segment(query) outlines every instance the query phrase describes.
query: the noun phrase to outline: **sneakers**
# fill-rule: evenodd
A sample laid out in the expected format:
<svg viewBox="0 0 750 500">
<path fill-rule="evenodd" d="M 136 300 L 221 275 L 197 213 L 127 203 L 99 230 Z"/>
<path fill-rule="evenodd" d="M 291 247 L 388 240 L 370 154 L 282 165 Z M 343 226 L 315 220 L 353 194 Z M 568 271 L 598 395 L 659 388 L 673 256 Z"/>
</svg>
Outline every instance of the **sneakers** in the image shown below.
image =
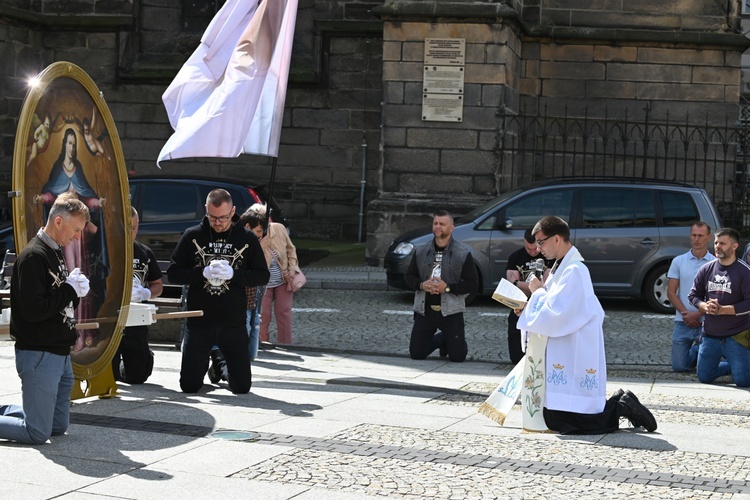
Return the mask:
<svg viewBox="0 0 750 500">
<path fill-rule="evenodd" d="M 634 427 L 643 427 L 649 432 L 654 432 L 657 428 L 657 423 L 652 413 L 644 406 L 640 402 L 636 396 L 630 391 L 625 391 L 619 400 L 620 407 L 624 410 L 622 416 L 626 416 Z"/>
</svg>

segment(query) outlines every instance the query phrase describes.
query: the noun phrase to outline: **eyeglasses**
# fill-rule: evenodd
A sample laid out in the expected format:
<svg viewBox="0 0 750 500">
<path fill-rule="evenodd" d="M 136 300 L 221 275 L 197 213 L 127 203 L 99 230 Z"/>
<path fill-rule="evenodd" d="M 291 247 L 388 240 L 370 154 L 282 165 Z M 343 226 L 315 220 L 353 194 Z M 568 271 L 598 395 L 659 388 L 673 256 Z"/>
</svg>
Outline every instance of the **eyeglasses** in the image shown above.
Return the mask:
<svg viewBox="0 0 750 500">
<path fill-rule="evenodd" d="M 226 222 L 230 220 L 232 216 L 231 212 L 230 214 L 222 216 L 218 216 L 218 217 L 207 214 L 206 215 L 210 222 Z"/>
<path fill-rule="evenodd" d="M 537 247 L 541 247 L 544 243 L 554 235 L 552 235 L 540 240 L 536 240 L 536 245 Z"/>
</svg>

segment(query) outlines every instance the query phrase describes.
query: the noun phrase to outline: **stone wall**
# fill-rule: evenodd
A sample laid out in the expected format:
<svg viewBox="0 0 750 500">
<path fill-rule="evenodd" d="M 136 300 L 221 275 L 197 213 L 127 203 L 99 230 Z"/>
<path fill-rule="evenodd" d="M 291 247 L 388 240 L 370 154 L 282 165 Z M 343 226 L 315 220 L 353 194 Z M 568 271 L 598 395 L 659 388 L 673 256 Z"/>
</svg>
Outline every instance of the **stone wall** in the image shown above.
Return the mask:
<svg viewBox="0 0 750 500">
<path fill-rule="evenodd" d="M 235 177 L 262 183 L 271 179 L 271 159 L 246 155 L 236 159 L 200 159 L 163 162 L 161 171 L 154 165 L 158 153 L 171 132 L 160 97 L 181 65 L 194 49 L 213 14 L 214 0 L 112 0 L 108 1 L 14 0 L 0 4 L 0 191 L 9 190 L 14 136 L 27 80 L 53 62 L 66 59 L 79 65 L 92 77 L 102 91 L 117 125 L 128 169 L 139 174 L 197 174 Z M 356 0 L 319 2 L 300 0 L 280 151 L 277 164 L 274 194 L 290 219 L 293 235 L 356 241 L 360 230 L 359 205 L 365 180 L 365 204 L 374 198 L 378 183 L 380 159 L 380 127 L 382 30 L 380 22 L 369 10 L 380 3 Z"/>
<path fill-rule="evenodd" d="M 720 121 L 738 114 L 740 58 L 749 41 L 734 30 L 738 25 L 735 3 L 688 0 L 673 2 L 541 0 L 509 1 L 502 4 L 452 0 L 428 4 L 411 0 L 387 0 L 379 12 L 384 19 L 383 185 L 380 194 L 368 207 L 368 256 L 381 260 L 393 238 L 407 229 L 428 224 L 435 209 L 446 208 L 461 215 L 489 198 L 515 187 L 519 173 L 509 169 L 500 149 L 501 115 L 529 114 L 618 119 L 642 114 L 643 107 L 650 106 L 652 119 Z M 421 121 L 421 95 L 417 87 L 421 82 L 420 62 L 424 49 L 424 39 L 431 36 L 466 39 L 467 49 L 465 122 L 458 125 Z"/>
<path fill-rule="evenodd" d="M 392 238 L 402 231 L 428 222 L 433 210 L 441 206 L 460 214 L 515 185 L 514 174 L 503 167 L 505 154 L 499 146 L 503 115 L 525 113 L 563 113 L 616 116 L 649 105 L 654 117 L 723 117 L 735 113 L 739 95 L 740 55 L 749 43 L 738 31 L 738 1 L 682 0 L 671 2 L 604 0 L 300 0 L 274 194 L 291 220 L 293 235 L 356 241 L 361 227 L 366 231 L 368 258 L 373 262 L 381 260 Z M 119 129 L 128 168 L 140 174 L 205 174 L 261 181 L 271 178 L 271 159 L 246 156 L 235 159 L 201 159 L 165 162 L 160 172 L 153 161 L 171 132 L 160 96 L 195 46 L 213 13 L 214 0 L 6 0 L 0 3 L 0 190 L 9 190 L 14 134 L 28 79 L 54 61 L 67 60 L 84 67 L 103 92 Z M 423 40 L 429 36 L 466 39 L 464 119 L 461 124 L 421 121 Z M 363 184 L 366 221 L 362 222 L 360 207 Z"/>
<path fill-rule="evenodd" d="M 406 230 L 429 223 L 434 209 L 443 207 L 463 212 L 480 197 L 490 197 L 497 192 L 496 180 L 499 150 L 497 138 L 502 119 L 499 112 L 506 107 L 517 109 L 519 105 L 521 58 L 521 40 L 508 24 L 464 22 L 446 23 L 390 22 L 385 24 L 383 38 L 383 156 L 382 193 L 368 207 L 368 256 L 384 256 L 392 237 Z M 424 38 L 465 38 L 466 63 L 465 67 L 463 121 L 459 123 L 422 121 L 422 104 Z"/>
</svg>

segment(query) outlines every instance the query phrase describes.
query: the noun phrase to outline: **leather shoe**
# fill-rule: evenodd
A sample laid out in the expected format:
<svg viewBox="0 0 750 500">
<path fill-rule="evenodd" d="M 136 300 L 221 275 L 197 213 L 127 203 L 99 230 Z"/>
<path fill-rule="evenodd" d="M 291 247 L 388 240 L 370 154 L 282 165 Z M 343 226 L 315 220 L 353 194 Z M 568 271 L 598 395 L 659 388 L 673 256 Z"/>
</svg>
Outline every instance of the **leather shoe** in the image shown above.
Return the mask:
<svg viewBox="0 0 750 500">
<path fill-rule="evenodd" d="M 217 365 L 213 360 L 208 369 L 208 377 L 211 383 L 216 384 L 221 380 L 221 376 L 217 367 Z"/>
<path fill-rule="evenodd" d="M 222 353 L 217 349 L 211 350 L 211 364 L 208 370 L 208 375 L 211 382 L 215 384 L 222 380 L 226 380 L 224 373 L 224 367 L 226 363 L 225 359 Z"/>
<path fill-rule="evenodd" d="M 619 400 L 619 403 L 624 410 L 624 414 L 634 427 L 643 427 L 649 432 L 654 432 L 657 428 L 657 423 L 653 415 L 645 406 L 641 404 L 637 397 L 630 391 L 626 391 Z"/>
</svg>

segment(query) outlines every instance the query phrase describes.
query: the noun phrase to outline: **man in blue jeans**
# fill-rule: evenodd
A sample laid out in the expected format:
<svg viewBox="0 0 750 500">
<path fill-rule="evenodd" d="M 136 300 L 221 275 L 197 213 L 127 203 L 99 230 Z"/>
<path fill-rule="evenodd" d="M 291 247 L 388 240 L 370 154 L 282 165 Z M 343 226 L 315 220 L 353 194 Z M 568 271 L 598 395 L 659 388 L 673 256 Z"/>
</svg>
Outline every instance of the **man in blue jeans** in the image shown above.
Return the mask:
<svg viewBox="0 0 750 500">
<path fill-rule="evenodd" d="M 692 225 L 690 230 L 691 250 L 676 257 L 672 262 L 668 271 L 668 297 L 671 304 L 676 309 L 672 342 L 672 369 L 677 372 L 685 372 L 695 367 L 697 362 L 698 347 L 702 326 L 703 316 L 688 300 L 688 295 L 692 287 L 695 276 L 700 268 L 715 258 L 707 249 L 711 236 L 711 228 L 704 222 L 697 222 Z"/>
<path fill-rule="evenodd" d="M 64 434 L 69 426 L 71 391 L 75 382 L 69 353 L 77 338 L 74 320 L 74 309 L 88 292 L 90 286 L 87 278 L 76 268 L 69 272 L 63 253 L 64 246 L 80 238 L 89 218 L 88 208 L 73 193 L 58 196 L 50 211 L 47 222 L 28 243 L 16 260 L 11 280 L 11 312 L 10 333 L 15 340 L 16 368 L 22 383 L 22 405 L 0 405 L 0 438 L 27 444 L 44 444 L 49 437 Z"/>
<path fill-rule="evenodd" d="M 703 327 L 703 336 L 698 355 L 697 366 L 697 375 L 700 382 L 709 383 L 722 376 L 731 374 L 737 387 L 746 387 L 750 386 L 750 282 L 750 265 L 736 257 L 740 236 L 736 230 L 729 228 L 722 228 L 715 233 L 715 254 L 717 259 L 703 266 L 696 275 L 693 286 L 689 294 L 689 300 L 705 317 Z"/>
</svg>

